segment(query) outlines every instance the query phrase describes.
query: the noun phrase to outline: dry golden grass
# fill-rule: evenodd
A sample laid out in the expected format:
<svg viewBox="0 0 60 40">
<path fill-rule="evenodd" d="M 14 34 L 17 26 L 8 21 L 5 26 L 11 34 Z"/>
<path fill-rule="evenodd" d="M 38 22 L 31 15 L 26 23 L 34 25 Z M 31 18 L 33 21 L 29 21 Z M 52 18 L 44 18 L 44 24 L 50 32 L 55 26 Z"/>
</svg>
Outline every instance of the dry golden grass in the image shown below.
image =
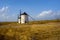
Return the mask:
<svg viewBox="0 0 60 40">
<path fill-rule="evenodd" d="M 17 22 L 8 22 L 8 23 L 5 22 L 5 23 L 0 23 L 0 24 L 2 24 L 2 25 L 0 25 L 0 40 L 60 40 L 60 21 L 56 21 L 56 20 L 53 21 L 53 20 L 47 21 L 48 22 L 44 21 L 44 22 L 42 22 L 40 21 L 40 22 L 37 22 L 38 21 L 31 22 L 27 24 L 19 24 Z M 34 23 L 34 22 L 36 22 Z M 41 22 L 41 23 L 40 23 Z"/>
</svg>

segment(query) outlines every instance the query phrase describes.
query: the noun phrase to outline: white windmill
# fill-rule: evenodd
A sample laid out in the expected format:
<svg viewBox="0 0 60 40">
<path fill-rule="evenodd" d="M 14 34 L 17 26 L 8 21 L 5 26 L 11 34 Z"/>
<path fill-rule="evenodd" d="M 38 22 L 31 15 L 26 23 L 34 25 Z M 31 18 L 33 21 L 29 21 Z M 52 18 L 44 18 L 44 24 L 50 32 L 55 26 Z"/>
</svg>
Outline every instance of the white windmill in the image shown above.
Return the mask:
<svg viewBox="0 0 60 40">
<path fill-rule="evenodd" d="M 22 14 L 20 10 L 20 15 L 18 17 L 18 23 L 23 24 L 28 23 L 29 22 L 29 18 L 27 17 L 31 17 L 32 20 L 36 20 L 33 18 L 25 12 L 23 13 Z"/>
<path fill-rule="evenodd" d="M 20 15 L 18 17 L 18 23 L 23 24 L 28 22 L 29 21 L 28 18 L 28 14 L 25 12 L 21 14 L 21 10 L 20 12 Z"/>
</svg>

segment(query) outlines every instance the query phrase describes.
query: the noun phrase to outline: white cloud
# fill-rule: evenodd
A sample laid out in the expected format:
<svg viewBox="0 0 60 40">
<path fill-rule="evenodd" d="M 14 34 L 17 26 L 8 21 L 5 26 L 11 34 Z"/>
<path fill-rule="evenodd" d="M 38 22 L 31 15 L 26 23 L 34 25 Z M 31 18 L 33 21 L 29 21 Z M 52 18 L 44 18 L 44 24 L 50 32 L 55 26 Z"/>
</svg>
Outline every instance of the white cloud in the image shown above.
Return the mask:
<svg viewBox="0 0 60 40">
<path fill-rule="evenodd" d="M 13 13 L 14 14 L 10 14 L 11 12 L 10 13 L 10 8 L 7 6 L 3 6 L 5 7 L 0 8 L 0 21 L 15 21 L 17 19 L 15 18 L 17 15 Z"/>
<path fill-rule="evenodd" d="M 8 6 L 4 7 L 3 6 L 0 10 L 0 12 L 5 12 L 8 8 Z"/>
<path fill-rule="evenodd" d="M 59 14 L 60 16 L 60 10 L 58 13 L 58 11 L 46 10 L 48 11 L 43 11 L 39 14 L 37 16 L 38 19 L 44 19 L 42 20 L 47 19 L 53 19 L 60 18 Z"/>
<path fill-rule="evenodd" d="M 50 15 L 54 12 L 51 10 L 47 10 L 49 11 L 43 11 L 36 17 L 41 17 Z"/>
<path fill-rule="evenodd" d="M 4 7 L 0 9 L 0 12 L 2 12 L 6 9 Z"/>
<path fill-rule="evenodd" d="M 8 10 L 8 9 L 7 5 L 6 7 L 2 7 L 0 10 L 0 17 L 5 17 Z"/>
<path fill-rule="evenodd" d="M 5 7 L 0 8 L 0 20 L 4 20 L 7 16 L 8 17 L 7 15 L 8 11 L 8 6 L 3 6 Z"/>
</svg>

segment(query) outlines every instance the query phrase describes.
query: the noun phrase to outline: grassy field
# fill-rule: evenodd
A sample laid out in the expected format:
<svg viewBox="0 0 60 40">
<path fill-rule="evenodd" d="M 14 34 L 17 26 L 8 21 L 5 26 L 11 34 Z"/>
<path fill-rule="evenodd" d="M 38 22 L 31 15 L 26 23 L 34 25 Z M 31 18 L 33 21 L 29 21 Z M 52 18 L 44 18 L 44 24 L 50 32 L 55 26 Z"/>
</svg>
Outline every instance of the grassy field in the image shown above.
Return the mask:
<svg viewBox="0 0 60 40">
<path fill-rule="evenodd" d="M 26 24 L 19 24 L 16 22 L 0 22 L 0 40 L 60 40 L 60 20 L 44 20 L 46 21 L 42 20 L 44 21 L 32 21 Z"/>
</svg>

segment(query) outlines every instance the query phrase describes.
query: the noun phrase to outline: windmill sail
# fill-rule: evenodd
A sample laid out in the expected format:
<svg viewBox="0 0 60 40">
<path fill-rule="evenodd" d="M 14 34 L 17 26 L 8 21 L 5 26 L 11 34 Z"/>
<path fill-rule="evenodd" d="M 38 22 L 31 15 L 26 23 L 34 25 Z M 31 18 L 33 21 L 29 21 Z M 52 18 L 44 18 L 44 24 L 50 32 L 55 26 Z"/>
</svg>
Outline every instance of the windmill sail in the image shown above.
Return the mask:
<svg viewBox="0 0 60 40">
<path fill-rule="evenodd" d="M 21 22 L 21 9 L 20 11 L 20 24 Z"/>
<path fill-rule="evenodd" d="M 36 20 L 34 18 L 29 15 L 28 15 L 32 20 Z"/>
</svg>

